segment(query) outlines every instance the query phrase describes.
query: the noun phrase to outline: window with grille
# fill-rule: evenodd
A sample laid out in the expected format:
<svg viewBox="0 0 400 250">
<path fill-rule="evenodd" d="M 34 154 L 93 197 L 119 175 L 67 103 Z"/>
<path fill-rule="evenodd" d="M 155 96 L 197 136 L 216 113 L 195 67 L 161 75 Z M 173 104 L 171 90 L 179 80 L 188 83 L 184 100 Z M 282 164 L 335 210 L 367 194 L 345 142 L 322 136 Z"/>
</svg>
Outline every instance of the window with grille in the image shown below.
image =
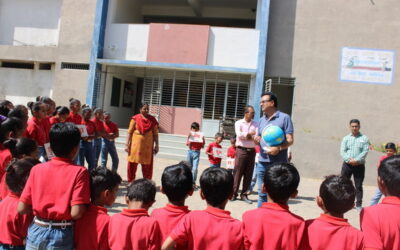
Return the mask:
<svg viewBox="0 0 400 250">
<path fill-rule="evenodd" d="M 203 118 L 217 120 L 226 117 L 237 118 L 242 116 L 244 106 L 247 105 L 250 77 L 230 74 L 224 74 L 197 72 L 180 72 L 161 72 L 156 76 L 146 76 L 144 79 L 144 84 L 143 101 L 148 104 L 180 107 L 201 108 L 203 111 Z M 152 75 L 157 75 L 156 73 L 152 72 Z"/>
</svg>

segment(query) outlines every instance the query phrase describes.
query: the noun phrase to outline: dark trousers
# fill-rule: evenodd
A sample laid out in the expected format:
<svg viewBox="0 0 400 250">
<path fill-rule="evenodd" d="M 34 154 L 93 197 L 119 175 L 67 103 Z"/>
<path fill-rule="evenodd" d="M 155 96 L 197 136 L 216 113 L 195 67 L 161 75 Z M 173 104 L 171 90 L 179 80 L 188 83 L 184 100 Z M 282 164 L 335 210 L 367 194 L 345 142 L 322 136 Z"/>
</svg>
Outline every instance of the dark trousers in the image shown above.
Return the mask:
<svg viewBox="0 0 400 250">
<path fill-rule="evenodd" d="M 250 150 L 237 147 L 236 151 L 235 160 L 235 165 L 233 173 L 234 179 L 234 186 L 233 193 L 235 198 L 238 194 L 240 183 L 243 176 L 243 184 L 241 194 L 242 195 L 246 192 L 250 185 L 253 173 L 256 153 L 254 149 Z"/>
<path fill-rule="evenodd" d="M 365 175 L 365 166 L 364 164 L 355 166 L 353 166 L 344 162 L 343 163 L 341 173 L 342 176 L 345 176 L 350 179 L 351 179 L 352 174 L 354 176 L 354 180 L 356 191 L 356 206 L 361 208 L 362 204 L 363 190 L 363 186 L 362 186 Z"/>
</svg>

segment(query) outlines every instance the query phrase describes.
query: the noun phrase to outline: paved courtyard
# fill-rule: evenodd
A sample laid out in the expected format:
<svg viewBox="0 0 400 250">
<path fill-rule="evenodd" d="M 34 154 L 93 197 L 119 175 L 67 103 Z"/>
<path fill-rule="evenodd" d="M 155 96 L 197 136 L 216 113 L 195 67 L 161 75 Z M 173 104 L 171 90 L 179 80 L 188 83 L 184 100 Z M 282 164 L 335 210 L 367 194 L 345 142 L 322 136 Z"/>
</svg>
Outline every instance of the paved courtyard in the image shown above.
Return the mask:
<svg viewBox="0 0 400 250">
<path fill-rule="evenodd" d="M 289 205 L 291 211 L 301 216 L 305 219 L 309 219 L 318 217 L 321 211 L 315 202 L 315 198 L 318 194 L 319 186 L 323 179 L 300 178 L 299 194 L 297 198 L 290 200 Z M 157 186 L 156 202 L 151 209 L 162 207 L 167 203 L 167 197 L 158 191 L 161 184 L 161 175 L 165 167 L 178 163 L 181 159 L 173 160 L 157 158 L 156 156 L 155 161 L 153 179 Z M 119 151 L 120 161 L 120 165 L 118 171 L 124 181 L 119 190 L 117 199 L 114 205 L 109 210 L 109 214 L 117 213 L 126 207 L 124 195 L 126 194 L 126 188 L 127 184 L 126 179 L 126 169 L 127 157 L 126 153 Z M 255 202 L 251 205 L 240 201 L 228 202 L 226 209 L 229 210 L 234 218 L 241 219 L 242 214 L 246 211 L 256 208 L 257 194 L 253 194 L 248 197 Z M 185 201 L 191 210 L 205 209 L 206 205 L 205 201 L 201 200 L 199 191 L 195 191 L 192 196 Z M 353 226 L 359 227 L 359 213 L 354 209 L 345 214 L 345 216 Z M 364 205 L 368 205 L 371 198 L 375 191 L 375 186 L 364 186 Z M 202 171 L 209 166 L 203 165 L 199 165 L 199 177 Z M 138 167 L 137 178 L 141 178 L 141 167 Z M 108 164 L 111 164 L 110 158 Z"/>
</svg>

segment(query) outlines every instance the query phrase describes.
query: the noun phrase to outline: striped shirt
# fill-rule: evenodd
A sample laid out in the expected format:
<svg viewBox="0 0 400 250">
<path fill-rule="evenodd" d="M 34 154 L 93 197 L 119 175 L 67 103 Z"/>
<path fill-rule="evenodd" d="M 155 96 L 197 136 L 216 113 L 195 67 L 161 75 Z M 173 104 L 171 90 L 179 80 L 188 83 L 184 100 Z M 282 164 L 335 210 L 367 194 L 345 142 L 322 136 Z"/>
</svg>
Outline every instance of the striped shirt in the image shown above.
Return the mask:
<svg viewBox="0 0 400 250">
<path fill-rule="evenodd" d="M 344 137 L 341 144 L 341 148 L 340 150 L 341 156 L 346 163 L 347 163 L 352 159 L 356 160 L 358 163 L 363 164 L 365 163 L 365 160 L 369 150 L 369 147 L 370 143 L 368 137 L 360 133 L 356 136 L 350 134 Z"/>
</svg>

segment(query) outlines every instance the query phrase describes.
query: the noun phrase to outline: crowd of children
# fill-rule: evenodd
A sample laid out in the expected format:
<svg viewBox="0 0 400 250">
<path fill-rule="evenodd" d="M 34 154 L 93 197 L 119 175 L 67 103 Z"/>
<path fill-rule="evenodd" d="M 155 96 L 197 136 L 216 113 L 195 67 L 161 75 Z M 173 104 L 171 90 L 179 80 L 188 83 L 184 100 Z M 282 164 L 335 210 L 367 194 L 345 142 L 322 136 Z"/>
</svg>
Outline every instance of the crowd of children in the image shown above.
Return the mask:
<svg viewBox="0 0 400 250">
<path fill-rule="evenodd" d="M 152 180 L 138 179 L 129 184 L 125 196 L 127 208 L 110 217 L 105 207 L 114 204 L 122 178 L 116 173 L 118 162 L 112 167 L 112 171 L 104 167 L 97 168 L 97 162 L 102 151 L 111 151 L 109 145 L 118 135 L 118 128 L 109 123 L 109 114 L 105 114 L 105 122 L 100 125 L 104 111 L 95 110 L 95 119 L 91 120 L 92 110 L 85 106 L 80 117 L 80 101 L 71 98 L 70 107 L 71 113 L 67 107 L 56 107 L 50 98 L 40 98 L 37 102 L 29 104 L 33 118 L 28 119 L 27 109 L 22 106 L 0 105 L 0 199 L 0 249 L 192 249 L 371 249 L 400 249 L 400 156 L 396 154 L 396 146 L 390 142 L 386 146 L 386 155 L 381 158 L 378 168 L 378 184 L 381 194 L 385 196 L 382 203 L 364 208 L 360 215 L 361 230 L 352 227 L 344 217 L 345 213 L 354 207 L 355 191 L 353 183 L 344 176 L 329 175 L 321 184 L 316 202 L 323 212 L 318 218 L 306 221 L 289 210 L 288 200 L 297 196 L 301 176 L 294 165 L 289 163 L 277 163 L 266 169 L 262 191 L 268 195 L 268 200 L 259 208 L 244 212 L 241 221 L 231 217 L 225 206 L 233 196 L 233 177 L 229 169 L 221 168 L 221 150 L 222 134 L 217 134 L 214 141 L 205 149 L 210 161 L 210 167 L 204 170 L 200 177 L 200 195 L 206 206 L 205 210 L 191 211 L 185 201 L 194 191 L 200 150 L 206 145 L 198 124 L 193 123 L 187 142 L 189 148 L 188 159 L 190 163 L 183 162 L 165 168 L 161 178 L 161 192 L 167 196 L 168 202 L 164 207 L 148 212 L 155 201 L 156 185 Z M 74 162 L 79 154 L 78 160 L 86 159 L 90 171 Z M 227 155 L 234 160 L 234 138 Z M 54 156 L 50 158 L 46 152 L 48 142 Z M 76 125 L 85 125 L 85 135 Z M 55 116 L 49 117 L 50 111 Z M 103 139 L 100 145 L 98 139 Z"/>
</svg>

